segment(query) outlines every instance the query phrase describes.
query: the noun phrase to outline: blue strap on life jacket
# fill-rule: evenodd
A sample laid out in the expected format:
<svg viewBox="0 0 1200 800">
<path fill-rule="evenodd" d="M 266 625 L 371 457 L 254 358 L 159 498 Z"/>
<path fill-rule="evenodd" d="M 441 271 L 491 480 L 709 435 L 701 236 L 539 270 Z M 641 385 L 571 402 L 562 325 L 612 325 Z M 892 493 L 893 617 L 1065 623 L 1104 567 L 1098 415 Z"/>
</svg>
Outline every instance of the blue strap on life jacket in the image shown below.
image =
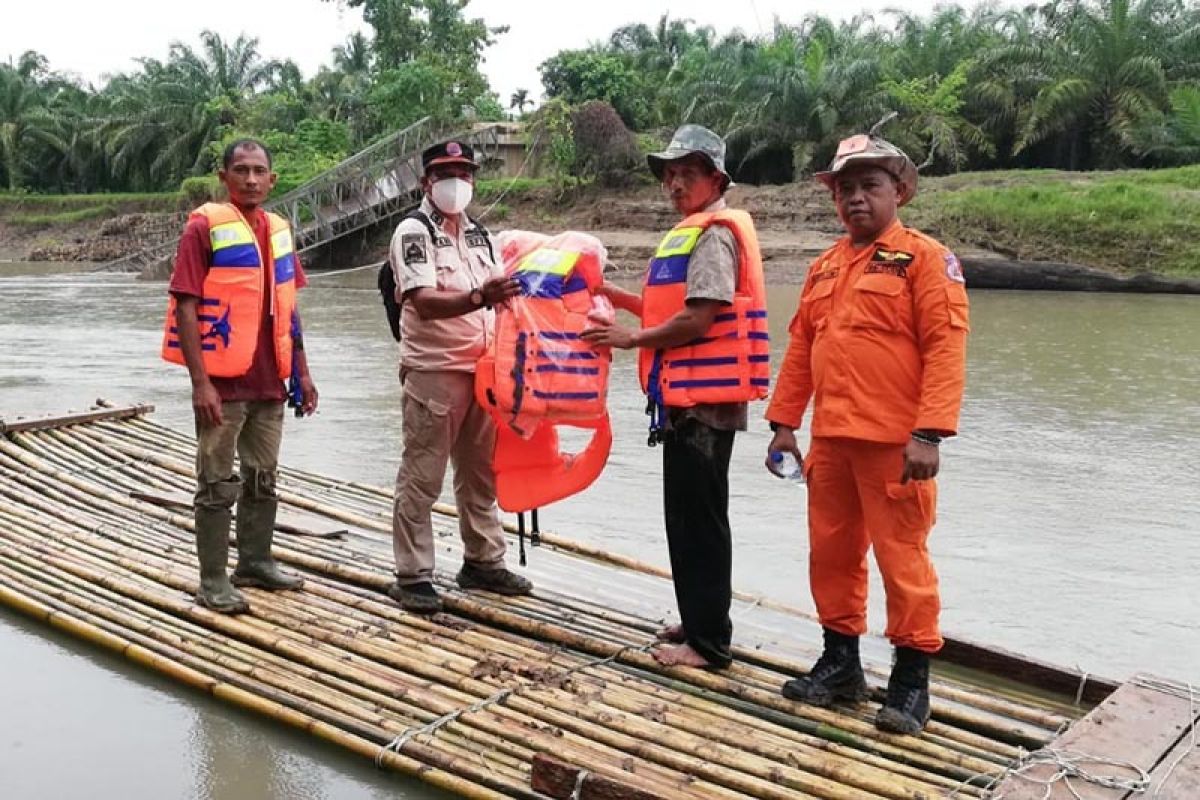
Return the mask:
<svg viewBox="0 0 1200 800">
<path fill-rule="evenodd" d="M 523 402 L 525 383 L 524 369 L 526 356 L 526 343 L 527 333 L 521 330 L 516 338 L 514 364 L 512 375 L 514 386 L 514 392 L 511 422 L 515 423 L 520 413 Z"/>
<path fill-rule="evenodd" d="M 291 370 L 287 386 L 287 405 L 295 410 L 295 417 L 303 417 L 303 408 L 305 400 L 303 388 L 300 381 L 299 358 L 299 350 L 296 346 L 296 342 L 301 336 L 301 329 L 298 314 L 293 310 L 290 327 L 290 335 L 293 341 Z"/>
<path fill-rule="evenodd" d="M 648 446 L 653 447 L 659 442 L 663 440 L 663 431 L 666 414 L 661 387 L 661 373 L 663 353 L 663 349 L 659 349 L 655 351 L 647 382 L 647 403 L 646 412 L 650 418 L 649 427 Z"/>
</svg>

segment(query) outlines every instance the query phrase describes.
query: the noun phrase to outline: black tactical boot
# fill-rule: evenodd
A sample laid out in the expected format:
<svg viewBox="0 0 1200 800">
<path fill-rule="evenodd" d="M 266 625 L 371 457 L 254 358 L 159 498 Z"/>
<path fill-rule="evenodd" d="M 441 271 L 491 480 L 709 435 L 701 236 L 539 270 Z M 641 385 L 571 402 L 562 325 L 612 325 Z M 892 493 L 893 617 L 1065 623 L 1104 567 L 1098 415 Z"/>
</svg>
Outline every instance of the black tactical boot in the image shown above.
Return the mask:
<svg viewBox="0 0 1200 800">
<path fill-rule="evenodd" d="M 838 701 L 863 702 L 868 696 L 868 691 L 859 657 L 859 637 L 845 635 L 824 627 L 824 651 L 807 676 L 787 681 L 782 688 L 782 693 L 785 697 L 819 707 L 827 707 Z"/>
<path fill-rule="evenodd" d="M 895 661 L 889 680 L 886 700 L 876 717 L 875 726 L 882 731 L 905 734 L 918 734 L 928 721 L 931 713 L 928 687 L 929 677 L 929 654 L 911 648 L 897 647 Z"/>
</svg>

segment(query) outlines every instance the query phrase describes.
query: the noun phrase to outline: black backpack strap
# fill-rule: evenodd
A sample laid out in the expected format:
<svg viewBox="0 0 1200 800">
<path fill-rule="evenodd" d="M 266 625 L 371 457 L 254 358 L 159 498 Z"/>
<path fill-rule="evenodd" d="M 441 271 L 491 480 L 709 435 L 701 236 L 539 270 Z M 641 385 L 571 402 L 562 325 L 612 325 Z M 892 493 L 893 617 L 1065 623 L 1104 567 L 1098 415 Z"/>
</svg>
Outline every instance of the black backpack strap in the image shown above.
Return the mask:
<svg viewBox="0 0 1200 800">
<path fill-rule="evenodd" d="M 380 267 L 377 276 L 377 286 L 384 306 L 389 327 L 396 342 L 401 340 L 401 325 L 402 308 L 395 296 L 397 288 L 393 266 L 389 257 Z M 416 219 L 426 228 L 433 244 L 437 239 L 436 229 L 428 216 L 417 208 L 405 214 L 402 220 Z"/>
<path fill-rule="evenodd" d="M 431 244 L 435 243 L 438 237 L 437 231 L 431 218 L 418 208 L 410 211 L 404 215 L 401 221 L 411 219 L 415 219 L 421 222 L 426 229 L 431 239 Z"/>
<path fill-rule="evenodd" d="M 497 263 L 489 231 L 474 218 L 466 217 L 471 226 L 467 231 L 471 233 L 477 233 L 483 237 L 489 251 L 489 255 L 493 263 Z"/>
</svg>

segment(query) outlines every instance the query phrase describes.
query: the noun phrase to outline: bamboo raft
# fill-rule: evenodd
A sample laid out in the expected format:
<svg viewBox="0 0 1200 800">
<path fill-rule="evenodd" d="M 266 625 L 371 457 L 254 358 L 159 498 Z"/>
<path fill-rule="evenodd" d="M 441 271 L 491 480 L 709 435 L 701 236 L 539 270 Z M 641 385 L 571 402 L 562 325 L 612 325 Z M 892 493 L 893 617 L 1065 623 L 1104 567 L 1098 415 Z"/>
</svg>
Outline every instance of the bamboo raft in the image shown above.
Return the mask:
<svg viewBox="0 0 1200 800">
<path fill-rule="evenodd" d="M 1147 678 L 1123 686 L 954 639 L 934 667 L 932 722 L 920 737 L 878 733 L 871 724 L 889 669 L 886 641 L 864 639 L 864 658 L 874 695 L 872 704 L 824 711 L 787 700 L 777 690 L 786 679 L 806 672 L 819 653 L 820 627 L 807 613 L 761 598 L 735 594 L 735 664 L 725 672 L 659 667 L 649 654 L 654 632 L 674 606 L 669 576 L 659 569 L 546 533 L 529 560 L 535 595 L 516 599 L 459 590 L 451 578 L 462 556 L 453 508 L 437 506 L 435 525 L 445 612 L 429 618 L 403 612 L 382 592 L 391 581 L 390 490 L 283 467 L 278 474 L 281 514 L 274 555 L 307 579 L 302 591 L 275 594 L 246 589 L 253 613 L 229 618 L 194 604 L 197 576 L 188 499 L 193 487 L 194 440 L 146 419 L 147 406 L 0 423 L 0 602 L 206 693 L 301 729 L 399 772 L 469 798 L 850 798 L 1124 797 L 1128 794 L 1056 794 L 1051 765 L 1030 760 L 1030 753 L 1053 752 L 1059 742 L 1095 748 L 1094 731 L 1118 735 L 1128 707 L 1137 707 L 1145 734 L 1135 756 L 1164 780 L 1198 780 L 1200 757 L 1185 748 L 1200 716 L 1195 695 Z M 1185 716 L 1151 719 L 1164 707 Z M 1122 757 L 1120 734 L 1108 756 Z"/>
</svg>

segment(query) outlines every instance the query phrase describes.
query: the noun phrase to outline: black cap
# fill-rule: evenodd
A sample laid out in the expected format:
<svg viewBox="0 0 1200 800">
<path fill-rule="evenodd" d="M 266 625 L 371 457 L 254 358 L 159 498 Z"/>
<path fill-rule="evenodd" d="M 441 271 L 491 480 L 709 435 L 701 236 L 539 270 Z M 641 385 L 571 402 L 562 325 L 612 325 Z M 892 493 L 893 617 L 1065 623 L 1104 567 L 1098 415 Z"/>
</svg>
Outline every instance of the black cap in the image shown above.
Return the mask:
<svg viewBox="0 0 1200 800">
<path fill-rule="evenodd" d="M 473 169 L 478 169 L 479 165 L 474 159 L 474 150 L 469 144 L 455 140 L 450 140 L 433 145 L 422 152 L 422 163 L 423 171 L 427 173 L 431 167 L 442 164 L 464 164 Z"/>
</svg>

